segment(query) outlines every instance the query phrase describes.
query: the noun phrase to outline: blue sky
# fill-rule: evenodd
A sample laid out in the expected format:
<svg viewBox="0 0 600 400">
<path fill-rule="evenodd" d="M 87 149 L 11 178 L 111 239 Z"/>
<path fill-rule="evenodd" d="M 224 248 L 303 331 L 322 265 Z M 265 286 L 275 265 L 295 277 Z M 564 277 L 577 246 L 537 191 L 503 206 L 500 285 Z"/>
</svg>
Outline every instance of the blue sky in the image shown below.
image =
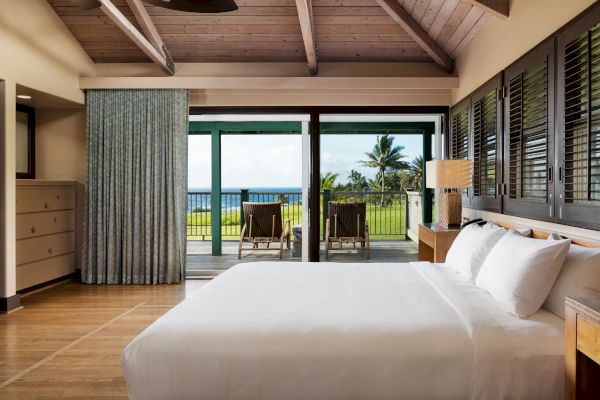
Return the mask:
<svg viewBox="0 0 600 400">
<path fill-rule="evenodd" d="M 301 135 L 228 135 L 222 137 L 222 186 L 226 188 L 281 187 L 301 187 Z M 349 171 L 354 168 L 370 178 L 374 177 L 376 170 L 358 165 L 357 161 L 365 158 L 364 153 L 372 149 L 377 135 L 321 135 L 321 171 L 339 173 L 339 182 L 345 182 Z M 209 188 L 211 172 L 210 167 L 210 135 L 191 135 L 188 141 L 188 188 Z M 396 144 L 404 146 L 405 161 L 409 161 L 421 154 L 422 139 L 420 135 L 394 135 Z"/>
</svg>

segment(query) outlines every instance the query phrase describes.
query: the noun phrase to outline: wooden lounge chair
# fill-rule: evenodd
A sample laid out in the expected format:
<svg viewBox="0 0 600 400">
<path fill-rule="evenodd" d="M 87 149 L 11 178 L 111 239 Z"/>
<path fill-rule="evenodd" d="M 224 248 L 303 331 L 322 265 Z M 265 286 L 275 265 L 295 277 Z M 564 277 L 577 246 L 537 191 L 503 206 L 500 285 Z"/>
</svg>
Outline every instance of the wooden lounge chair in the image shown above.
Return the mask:
<svg viewBox="0 0 600 400">
<path fill-rule="evenodd" d="M 289 219 L 282 223 L 281 202 L 267 202 L 263 203 L 255 202 L 245 202 L 242 204 L 245 222 L 241 232 L 238 251 L 238 259 L 240 259 L 243 250 L 274 250 L 270 247 L 270 243 L 279 242 L 279 258 L 283 259 L 283 245 L 285 240 L 287 244 L 287 250 L 290 246 L 291 223 Z M 252 248 L 244 249 L 242 244 L 246 242 L 252 243 Z M 261 244 L 267 245 L 261 248 Z"/>
<path fill-rule="evenodd" d="M 351 243 L 356 250 L 356 243 L 360 243 L 360 249 L 366 250 L 367 260 L 370 256 L 370 249 L 368 225 L 366 219 L 366 202 L 329 202 L 329 217 L 326 221 L 326 247 L 325 251 L 326 259 L 328 258 L 330 250 L 335 250 L 333 244 L 339 242 L 339 249 L 343 249 L 343 243 Z"/>
</svg>

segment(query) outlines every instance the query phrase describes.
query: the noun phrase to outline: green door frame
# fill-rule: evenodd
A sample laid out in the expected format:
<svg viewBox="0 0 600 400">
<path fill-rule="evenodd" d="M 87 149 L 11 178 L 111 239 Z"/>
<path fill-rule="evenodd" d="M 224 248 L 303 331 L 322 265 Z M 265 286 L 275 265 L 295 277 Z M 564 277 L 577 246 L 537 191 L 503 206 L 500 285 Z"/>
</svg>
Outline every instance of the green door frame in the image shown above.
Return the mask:
<svg viewBox="0 0 600 400">
<path fill-rule="evenodd" d="M 222 206 L 222 174 L 221 151 L 222 151 L 221 140 L 223 135 L 256 134 L 301 134 L 301 122 L 295 122 L 214 122 L 190 121 L 189 126 L 189 135 L 211 135 L 211 254 L 214 256 L 222 255 L 222 243 L 221 236 L 222 226 L 221 222 Z"/>
<path fill-rule="evenodd" d="M 252 135 L 261 134 L 280 135 L 301 135 L 301 122 L 291 121 L 258 121 L 254 122 L 220 121 L 215 122 L 203 121 L 189 121 L 189 135 L 211 135 L 211 232 L 212 256 L 222 255 L 221 227 L 222 185 L 221 174 L 222 170 L 221 159 L 221 139 L 223 135 Z M 423 138 L 423 157 L 424 163 L 432 159 L 431 146 L 431 135 L 435 133 L 435 122 L 320 122 L 320 134 L 420 134 Z M 423 222 L 432 222 L 432 191 L 423 186 Z M 423 182 L 425 182 L 425 165 L 423 165 Z"/>
</svg>

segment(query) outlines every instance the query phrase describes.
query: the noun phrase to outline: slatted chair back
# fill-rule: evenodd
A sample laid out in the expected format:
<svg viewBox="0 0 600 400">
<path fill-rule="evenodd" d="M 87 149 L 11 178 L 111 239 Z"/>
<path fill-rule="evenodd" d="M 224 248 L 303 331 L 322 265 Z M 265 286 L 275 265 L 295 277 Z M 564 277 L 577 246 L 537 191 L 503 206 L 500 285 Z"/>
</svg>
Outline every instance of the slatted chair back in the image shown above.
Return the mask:
<svg viewBox="0 0 600 400">
<path fill-rule="evenodd" d="M 282 234 L 282 221 L 281 202 L 243 202 L 243 210 L 246 227 L 246 237 L 259 238 L 257 237 L 266 238 L 279 238 Z"/>
<path fill-rule="evenodd" d="M 329 202 L 330 235 L 333 237 L 358 237 L 365 238 L 366 202 Z"/>
</svg>

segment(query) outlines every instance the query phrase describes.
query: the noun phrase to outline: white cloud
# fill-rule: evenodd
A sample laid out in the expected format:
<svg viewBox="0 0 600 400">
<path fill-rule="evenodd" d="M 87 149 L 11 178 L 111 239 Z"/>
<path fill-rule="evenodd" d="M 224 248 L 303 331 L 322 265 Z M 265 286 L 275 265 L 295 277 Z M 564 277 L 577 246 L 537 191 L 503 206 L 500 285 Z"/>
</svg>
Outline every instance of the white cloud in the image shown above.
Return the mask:
<svg viewBox="0 0 600 400">
<path fill-rule="evenodd" d="M 259 187 L 301 187 L 301 137 L 297 135 L 227 135 L 222 137 L 221 145 L 222 153 L 221 165 L 222 173 L 222 186 L 226 188 Z M 188 178 L 188 186 L 195 188 L 209 188 L 211 183 L 210 156 L 210 135 L 199 135 L 190 137 L 189 145 Z"/>
<path fill-rule="evenodd" d="M 226 188 L 287 187 L 301 187 L 301 135 L 223 135 L 222 140 L 222 186 Z M 375 135 L 322 135 L 321 140 L 321 171 L 339 173 L 339 182 L 345 182 L 350 170 L 355 169 L 369 178 L 374 178 L 376 170 L 361 166 L 356 162 L 365 158 L 364 152 L 371 150 L 375 142 Z M 211 188 L 211 141 L 209 135 L 190 135 L 189 139 L 188 188 Z M 405 145 L 406 162 L 421 153 L 421 135 L 395 135 L 395 144 Z"/>
</svg>

